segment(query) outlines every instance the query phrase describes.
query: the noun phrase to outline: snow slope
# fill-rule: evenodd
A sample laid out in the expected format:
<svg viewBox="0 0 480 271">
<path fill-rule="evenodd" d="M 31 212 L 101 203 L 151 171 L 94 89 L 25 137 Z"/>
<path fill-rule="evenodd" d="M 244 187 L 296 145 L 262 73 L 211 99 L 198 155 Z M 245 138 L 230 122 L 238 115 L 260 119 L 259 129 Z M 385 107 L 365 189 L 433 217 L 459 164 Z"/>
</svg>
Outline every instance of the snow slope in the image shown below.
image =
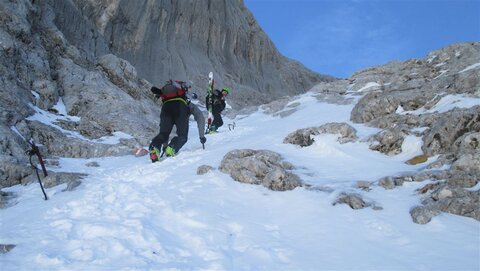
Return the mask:
<svg viewBox="0 0 480 271">
<path fill-rule="evenodd" d="M 17 245 L 10 253 L 0 255 L 1 270 L 366 270 L 480 270 L 480 223 L 473 219 L 442 213 L 425 226 L 413 223 L 408 210 L 421 202 L 414 190 L 428 183 L 407 183 L 391 191 L 375 186 L 369 192 L 355 189 L 358 180 L 374 181 L 381 177 L 420 169 L 423 165 L 410 166 L 403 163 L 419 152 L 419 138 L 409 138 L 401 154 L 391 157 L 369 150 L 367 144 L 362 142 L 339 144 L 334 135 L 317 136 L 314 145 L 304 148 L 282 143 L 285 136 L 296 129 L 320 125 L 329 122 L 346 122 L 355 127 L 361 140 L 378 130 L 349 122 L 352 105 L 337 105 L 321 103 L 310 93 L 298 96 L 299 110 L 286 118 L 275 117 L 259 112 L 228 121 L 218 134 L 208 136 L 205 151 L 201 146 L 195 124 L 191 124 L 189 141 L 177 156 L 152 165 L 147 156 L 139 158 L 130 156 L 95 159 L 60 159 L 60 167 L 47 170 L 81 172 L 90 174 L 74 192 L 62 192 L 63 186 L 47 189 L 50 200 L 44 202 L 38 184 L 11 187 L 3 190 L 18 193 L 17 205 L 0 210 L 0 243 Z M 313 190 L 301 188 L 285 192 L 274 192 L 263 187 L 238 183 L 217 170 L 198 176 L 195 170 L 205 164 L 218 167 L 225 153 L 236 148 L 268 149 L 278 152 L 297 167 L 295 171 L 302 179 L 318 188 Z M 355 191 L 384 209 L 376 211 L 370 208 L 355 211 L 345 205 L 332 205 L 338 194 L 345 191 Z M 236 130 L 228 131 L 227 124 L 236 121 Z M 86 167 L 87 162 L 96 161 L 100 167 Z"/>
</svg>

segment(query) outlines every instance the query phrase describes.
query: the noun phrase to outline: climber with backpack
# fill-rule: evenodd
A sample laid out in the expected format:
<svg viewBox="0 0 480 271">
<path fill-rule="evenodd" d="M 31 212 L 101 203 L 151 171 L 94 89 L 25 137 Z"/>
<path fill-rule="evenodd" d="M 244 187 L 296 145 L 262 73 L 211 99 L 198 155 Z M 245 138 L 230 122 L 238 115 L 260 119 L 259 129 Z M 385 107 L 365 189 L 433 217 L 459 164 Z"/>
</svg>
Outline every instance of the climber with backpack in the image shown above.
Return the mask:
<svg viewBox="0 0 480 271">
<path fill-rule="evenodd" d="M 211 94 L 207 95 L 206 100 L 207 109 L 211 111 L 213 116 L 213 120 L 208 131 L 209 135 L 210 134 L 216 133 L 218 128 L 222 126 L 223 124 L 221 113 L 226 107 L 225 97 L 230 93 L 230 89 L 228 87 L 224 87 L 221 91 L 216 88 Z"/>
<path fill-rule="evenodd" d="M 189 115 L 193 115 L 195 122 L 197 123 L 198 131 L 200 142 L 202 145 L 205 149 L 204 145 L 206 141 L 204 128 L 205 126 L 205 118 L 203 113 L 196 104 L 192 103 L 191 99 L 197 99 L 197 97 L 196 93 L 192 93 L 192 95 L 188 96 L 187 97 L 187 102 L 189 109 Z M 166 140 L 163 144 L 164 149 L 168 146 L 168 142 Z M 172 131 L 171 136 L 176 133 Z"/>
<path fill-rule="evenodd" d="M 175 156 L 188 139 L 189 117 L 190 114 L 186 96 L 188 88 L 185 82 L 179 81 L 169 80 L 162 88 L 158 88 L 152 85 L 151 92 L 153 93 L 158 97 L 162 99 L 162 105 L 160 117 L 160 131 L 158 135 L 153 138 L 149 148 L 150 158 L 153 163 L 159 160 L 164 153 L 167 157 Z M 169 141 L 169 136 L 174 126 L 176 127 L 177 135 L 171 139 L 166 147 L 162 148 L 162 145 Z M 161 155 L 160 149 L 164 150 Z"/>
</svg>

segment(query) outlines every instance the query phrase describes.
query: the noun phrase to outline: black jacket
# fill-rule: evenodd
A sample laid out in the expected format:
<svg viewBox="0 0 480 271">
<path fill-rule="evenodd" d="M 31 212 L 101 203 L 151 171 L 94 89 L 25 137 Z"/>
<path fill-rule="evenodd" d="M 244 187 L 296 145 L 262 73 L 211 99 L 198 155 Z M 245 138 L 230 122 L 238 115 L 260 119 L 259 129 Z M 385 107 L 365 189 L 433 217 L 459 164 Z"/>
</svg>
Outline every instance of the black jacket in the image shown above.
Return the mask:
<svg viewBox="0 0 480 271">
<path fill-rule="evenodd" d="M 217 89 L 215 89 L 211 94 L 211 102 L 208 94 L 206 98 L 206 102 L 207 108 L 210 108 L 212 106 L 219 109 L 224 110 L 224 109 L 226 105 L 224 96 L 223 96 L 221 91 Z M 208 103 L 212 102 L 211 103 L 211 104 Z"/>
</svg>

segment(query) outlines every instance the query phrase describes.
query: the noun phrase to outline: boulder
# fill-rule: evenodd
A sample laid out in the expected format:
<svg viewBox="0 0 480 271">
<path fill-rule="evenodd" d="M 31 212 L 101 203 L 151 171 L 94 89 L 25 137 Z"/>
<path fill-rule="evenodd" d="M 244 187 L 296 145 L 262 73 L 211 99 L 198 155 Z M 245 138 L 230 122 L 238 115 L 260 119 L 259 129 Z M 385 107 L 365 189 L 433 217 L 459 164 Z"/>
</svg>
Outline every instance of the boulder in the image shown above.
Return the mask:
<svg viewBox="0 0 480 271">
<path fill-rule="evenodd" d="M 398 126 L 393 128 L 383 130 L 369 138 L 368 141 L 370 142 L 369 147 L 372 150 L 378 151 L 385 154 L 390 156 L 398 154 L 402 152 L 402 144 L 405 138 L 409 133 L 408 129 L 402 126 Z"/>
<path fill-rule="evenodd" d="M 197 168 L 197 175 L 203 175 L 213 170 L 213 167 L 208 165 L 202 165 Z"/>
<path fill-rule="evenodd" d="M 314 140 L 312 137 L 313 135 L 326 134 L 324 133 L 332 134 L 336 134 L 340 135 L 339 140 L 340 143 L 344 143 L 351 142 L 357 140 L 356 131 L 353 127 L 345 123 L 328 123 L 318 127 L 314 127 L 299 129 L 289 134 L 283 141 L 283 143 L 295 144 L 304 147 L 309 146 L 313 144 Z"/>
<path fill-rule="evenodd" d="M 260 184 L 272 190 L 281 191 L 291 190 L 297 187 L 302 186 L 302 182 L 298 176 L 291 172 L 293 165 L 283 160 L 280 154 L 267 150 L 236 149 L 227 153 L 224 157 L 219 168 L 223 172 L 229 174 L 234 180 L 239 182 L 258 185 Z"/>
<path fill-rule="evenodd" d="M 431 206 L 416 206 L 410 210 L 410 214 L 412 218 L 413 222 L 417 223 L 418 224 L 426 224 L 431 221 L 432 218 L 437 215 L 441 213 L 438 209 L 434 208 Z"/>
<path fill-rule="evenodd" d="M 0 244 L 0 254 L 5 254 L 9 252 L 16 247 L 16 245 L 10 244 Z"/>
<path fill-rule="evenodd" d="M 352 209 L 362 209 L 369 206 L 369 204 L 364 201 L 362 197 L 358 194 L 353 194 L 341 193 L 333 205 L 340 204 L 345 204 L 349 205 Z"/>
<path fill-rule="evenodd" d="M 476 133 L 480 132 L 480 106 L 476 106 L 468 109 L 455 109 L 444 114 L 443 118 L 438 118 L 431 126 L 427 134 L 423 138 L 424 144 L 422 148 L 425 154 L 430 156 L 438 154 L 453 152 L 456 148 L 454 143 L 461 137 L 470 133 Z"/>
</svg>

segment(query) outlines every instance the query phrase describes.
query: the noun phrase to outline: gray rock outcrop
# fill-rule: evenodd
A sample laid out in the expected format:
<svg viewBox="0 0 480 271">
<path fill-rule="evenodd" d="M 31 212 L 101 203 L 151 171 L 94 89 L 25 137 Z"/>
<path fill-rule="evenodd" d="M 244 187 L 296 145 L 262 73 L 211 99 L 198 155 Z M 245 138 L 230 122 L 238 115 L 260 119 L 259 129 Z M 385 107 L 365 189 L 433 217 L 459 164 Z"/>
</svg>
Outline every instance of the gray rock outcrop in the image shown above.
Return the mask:
<svg viewBox="0 0 480 271">
<path fill-rule="evenodd" d="M 302 147 L 309 146 L 313 144 L 314 140 L 312 136 L 326 133 L 331 134 L 339 134 L 339 142 L 341 143 L 354 142 L 357 138 L 355 129 L 349 125 L 345 123 L 328 123 L 318 127 L 314 127 L 299 129 L 291 133 L 284 139 L 283 143 L 292 144 L 298 145 Z"/>
<path fill-rule="evenodd" d="M 461 187 L 455 187 L 451 186 L 447 183 L 437 183 L 436 185 L 430 186 L 426 189 L 420 190 L 427 195 L 422 202 L 423 205 L 414 207 L 410 212 L 413 220 L 417 223 L 422 224 L 428 223 L 433 217 L 443 212 L 469 217 L 473 218 L 480 221 L 480 190 L 470 191 Z M 431 189 L 428 193 L 426 192 Z"/>
<path fill-rule="evenodd" d="M 424 198 L 423 205 L 412 209 L 411 214 L 415 223 L 428 223 L 432 217 L 442 212 L 447 212 L 478 219 L 480 205 L 475 201 L 478 191 L 470 191 L 480 180 L 479 140 L 480 122 L 480 106 L 476 105 L 464 108 L 451 106 L 445 109 L 444 105 L 450 103 L 454 106 L 457 99 L 480 99 L 480 80 L 478 63 L 480 63 L 480 42 L 455 44 L 432 52 L 422 59 L 413 59 L 403 62 L 391 62 L 382 66 L 368 68 L 357 72 L 347 79 L 318 84 L 312 90 L 325 100 L 327 97 L 348 94 L 359 99 L 351 112 L 351 120 L 356 123 L 362 123 L 382 130 L 368 139 L 371 149 L 390 155 L 396 155 L 402 152 L 405 136 L 412 135 L 423 138 L 422 155 L 407 160 L 424 163 L 434 156 L 438 157 L 436 161 L 427 164 L 417 172 L 409 173 L 399 176 L 385 176 L 375 182 L 386 189 L 393 189 L 407 182 L 433 181 L 436 188 L 426 189 L 421 193 Z M 435 189 L 440 189 L 443 195 L 448 194 L 448 197 L 440 199 Z M 306 145 L 310 140 L 303 140 Z"/>
<path fill-rule="evenodd" d="M 213 167 L 208 165 L 202 165 L 197 168 L 197 175 L 203 175 L 213 170 Z"/>
<path fill-rule="evenodd" d="M 266 150 L 239 149 L 228 152 L 224 157 L 219 168 L 223 172 L 229 174 L 236 181 L 249 184 L 262 185 L 272 190 L 281 191 L 291 190 L 297 187 L 302 186 L 302 182 L 298 176 L 291 172 L 293 165 L 283 160 L 279 154 L 272 151 Z"/>
<path fill-rule="evenodd" d="M 383 130 L 369 138 L 369 148 L 373 150 L 378 151 L 387 155 L 394 155 L 398 154 L 402 152 L 402 145 L 405 138 L 409 133 L 409 129 L 408 128 L 400 126 Z"/>
<path fill-rule="evenodd" d="M 51 5 L 52 1 L 2 1 L 0 5 L 1 22 L 0 35 L 0 69 L 1 73 L 0 104 L 2 109 L 0 113 L 0 187 L 15 185 L 26 181 L 34 172 L 30 166 L 25 151 L 29 149 L 28 139 L 42 145 L 41 153 L 45 158 L 52 155 L 66 157 L 90 157 L 110 155 L 118 155 L 130 153 L 133 147 L 145 145 L 154 136 L 158 129 L 158 118 L 160 109 L 149 92 L 150 83 L 138 78 L 135 68 L 126 61 L 113 55 L 106 55 L 93 59 L 87 58 L 87 51 L 79 50 L 67 41 L 57 26 L 56 17 Z M 115 136 L 117 132 L 122 132 L 124 138 L 117 143 L 104 143 L 104 137 Z M 67 1 L 61 1 L 68 5 Z"/>
</svg>

